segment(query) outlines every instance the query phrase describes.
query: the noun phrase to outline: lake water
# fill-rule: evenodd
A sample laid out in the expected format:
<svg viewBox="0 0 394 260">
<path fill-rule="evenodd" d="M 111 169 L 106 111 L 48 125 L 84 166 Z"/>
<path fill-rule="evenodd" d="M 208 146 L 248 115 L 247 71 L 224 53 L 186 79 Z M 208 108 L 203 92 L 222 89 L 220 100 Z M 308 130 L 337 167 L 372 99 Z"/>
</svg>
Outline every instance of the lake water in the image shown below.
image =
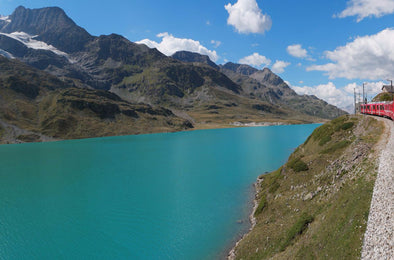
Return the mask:
<svg viewBox="0 0 394 260">
<path fill-rule="evenodd" d="M 252 208 L 253 184 L 260 174 L 277 169 L 285 162 L 292 151 L 303 142 L 318 125 L 295 125 L 264 127 L 222 129 L 132 136 L 101 138 L 44 143 L 9 145 L 0 145 L 0 259 L 216 259 L 224 256 L 233 244 L 249 227 L 248 216 Z"/>
</svg>

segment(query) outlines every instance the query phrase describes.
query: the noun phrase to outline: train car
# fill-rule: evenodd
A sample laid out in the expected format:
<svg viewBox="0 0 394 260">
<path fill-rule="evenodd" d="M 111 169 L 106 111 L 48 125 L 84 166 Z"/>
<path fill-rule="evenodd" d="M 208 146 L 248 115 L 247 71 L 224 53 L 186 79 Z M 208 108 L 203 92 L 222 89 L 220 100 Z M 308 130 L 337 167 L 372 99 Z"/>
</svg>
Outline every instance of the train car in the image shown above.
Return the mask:
<svg viewBox="0 0 394 260">
<path fill-rule="evenodd" d="M 393 120 L 394 120 L 394 101 L 387 101 L 383 102 L 372 102 L 360 105 L 360 112 L 363 114 L 375 115 L 389 118 Z"/>
</svg>

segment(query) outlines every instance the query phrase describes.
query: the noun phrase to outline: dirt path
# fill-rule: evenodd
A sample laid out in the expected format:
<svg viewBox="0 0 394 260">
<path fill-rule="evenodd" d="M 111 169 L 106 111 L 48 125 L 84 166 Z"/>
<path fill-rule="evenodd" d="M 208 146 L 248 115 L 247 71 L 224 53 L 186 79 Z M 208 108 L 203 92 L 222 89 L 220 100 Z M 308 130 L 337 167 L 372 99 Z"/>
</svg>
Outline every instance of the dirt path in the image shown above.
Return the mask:
<svg viewBox="0 0 394 260">
<path fill-rule="evenodd" d="M 390 120 L 378 118 L 386 124 L 385 141 L 383 145 L 379 163 L 378 175 L 375 183 L 366 233 L 365 233 L 361 259 L 394 259 L 394 122 Z"/>
</svg>

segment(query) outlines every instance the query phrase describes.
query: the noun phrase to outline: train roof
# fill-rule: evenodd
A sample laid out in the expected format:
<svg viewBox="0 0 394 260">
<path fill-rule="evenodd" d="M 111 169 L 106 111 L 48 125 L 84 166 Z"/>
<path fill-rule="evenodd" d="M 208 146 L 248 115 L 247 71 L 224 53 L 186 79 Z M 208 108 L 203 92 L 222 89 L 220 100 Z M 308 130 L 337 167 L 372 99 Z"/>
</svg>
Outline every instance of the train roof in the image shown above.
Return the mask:
<svg viewBox="0 0 394 260">
<path fill-rule="evenodd" d="M 377 102 L 369 102 L 365 104 L 360 104 L 363 105 L 378 104 L 390 104 L 394 102 L 392 101 L 379 101 Z"/>
</svg>

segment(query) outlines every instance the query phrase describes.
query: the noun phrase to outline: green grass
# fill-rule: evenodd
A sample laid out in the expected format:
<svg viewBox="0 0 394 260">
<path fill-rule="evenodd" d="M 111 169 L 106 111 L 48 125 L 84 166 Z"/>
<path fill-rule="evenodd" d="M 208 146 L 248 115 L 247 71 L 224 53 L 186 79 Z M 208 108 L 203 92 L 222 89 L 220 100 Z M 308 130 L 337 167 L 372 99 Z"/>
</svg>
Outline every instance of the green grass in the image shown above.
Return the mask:
<svg viewBox="0 0 394 260">
<path fill-rule="evenodd" d="M 300 235 L 307 229 L 309 224 L 313 222 L 314 218 L 314 217 L 306 213 L 303 213 L 299 219 L 296 222 L 287 232 L 285 240 L 284 240 L 280 250 L 282 251 L 286 249 L 296 237 Z"/>
<path fill-rule="evenodd" d="M 267 199 L 265 195 L 263 195 L 260 199 L 258 206 L 256 209 L 256 210 L 254 214 L 256 216 L 260 214 L 267 206 L 268 204 Z"/>
<path fill-rule="evenodd" d="M 389 93 L 381 93 L 379 94 L 375 97 L 374 97 L 372 101 L 376 102 L 387 101 L 393 101 L 393 99 L 394 95 Z"/>
<path fill-rule="evenodd" d="M 311 136 L 313 140 L 317 142 L 320 146 L 324 146 L 332 140 L 334 135 L 343 135 L 343 131 L 345 131 L 353 128 L 358 119 L 352 118 L 348 116 L 343 116 L 332 120 L 332 121 L 321 126 L 314 131 Z"/>
<path fill-rule="evenodd" d="M 324 136 L 320 139 L 319 144 L 320 146 L 324 146 L 324 145 L 332 140 L 331 136 Z"/>
<path fill-rule="evenodd" d="M 238 259 L 360 259 L 363 237 L 366 227 L 374 183 L 377 173 L 377 165 L 375 157 L 370 155 L 374 150 L 374 144 L 378 141 L 383 128 L 380 122 L 372 118 L 364 117 L 345 116 L 330 122 L 317 129 L 306 142 L 294 151 L 285 167 L 279 169 L 271 173 L 261 176 L 261 190 L 259 194 L 259 204 L 255 214 L 257 223 L 251 233 L 243 239 L 235 251 Z M 354 151 L 366 151 L 357 160 L 353 160 Z M 294 169 L 303 169 L 295 165 L 307 164 L 308 170 L 300 171 L 296 173 Z M 319 143 L 326 135 L 332 139 L 320 147 Z M 313 193 L 313 199 L 304 200 L 305 195 Z M 355 138 L 352 129 L 360 133 L 359 138 Z"/>
<path fill-rule="evenodd" d="M 337 151 L 346 147 L 351 144 L 351 141 L 347 140 L 344 140 L 340 141 L 331 145 L 327 148 L 320 152 L 323 154 L 326 154 L 333 153 Z"/>
<path fill-rule="evenodd" d="M 275 171 L 270 174 L 265 176 L 265 180 L 264 184 L 268 187 L 268 192 L 273 194 L 274 193 L 277 191 L 280 186 L 279 182 L 283 177 L 281 174 L 282 168 L 279 168 L 279 169 Z"/>
</svg>

